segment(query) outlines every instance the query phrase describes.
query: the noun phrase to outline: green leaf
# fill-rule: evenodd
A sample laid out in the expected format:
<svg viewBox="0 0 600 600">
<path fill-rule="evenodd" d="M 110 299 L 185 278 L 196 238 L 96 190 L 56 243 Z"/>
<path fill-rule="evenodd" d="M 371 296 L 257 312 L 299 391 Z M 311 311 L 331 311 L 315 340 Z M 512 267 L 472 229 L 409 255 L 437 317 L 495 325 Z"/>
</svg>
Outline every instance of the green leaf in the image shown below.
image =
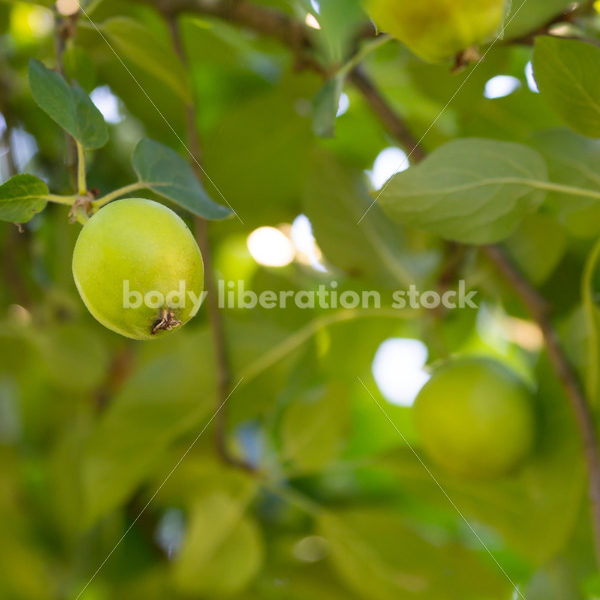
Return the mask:
<svg viewBox="0 0 600 600">
<path fill-rule="evenodd" d="M 171 46 L 155 36 L 152 31 L 129 17 L 119 16 L 107 20 L 101 26 L 101 30 L 119 54 L 164 83 L 186 103 L 192 103 L 192 97 L 185 68 L 173 50 Z"/>
<path fill-rule="evenodd" d="M 592 365 L 589 360 L 594 355 L 590 350 L 592 341 L 596 336 L 596 331 L 590 330 L 590 321 L 589 306 L 587 307 L 582 303 L 571 310 L 560 323 L 558 332 L 563 344 L 565 351 L 569 357 L 570 363 L 576 368 L 581 380 L 585 380 L 592 369 Z M 596 306 L 595 310 L 594 319 L 600 321 L 600 312 Z"/>
<path fill-rule="evenodd" d="M 24 174 L 20 174 L 13 177 L 0 186 L 0 220 L 17 223 L 24 223 L 28 221 L 37 213 L 43 210 L 48 202 L 45 198 L 48 194 L 48 189 L 46 185 L 43 181 L 32 175 Z"/>
<path fill-rule="evenodd" d="M 291 461 L 293 467 L 304 472 L 316 471 L 335 459 L 341 452 L 349 424 L 349 409 L 347 391 L 344 386 L 332 383 L 326 387 L 313 388 L 294 400 L 284 413 L 281 425 L 282 449 L 281 453 L 282 459 Z"/>
<path fill-rule="evenodd" d="M 99 335 L 99 330 L 78 322 L 54 325 L 43 330 L 38 342 L 38 346 L 44 366 L 48 373 L 48 378 L 60 389 L 76 393 L 91 393 L 101 385 L 106 376 L 110 361 L 110 356 Z"/>
<path fill-rule="evenodd" d="M 87 52 L 82 48 L 72 43 L 67 48 L 63 56 L 64 67 L 67 78 L 75 81 L 85 90 L 89 93 L 96 87 L 97 77 L 96 67 L 93 61 Z"/>
<path fill-rule="evenodd" d="M 245 494 L 234 497 L 221 491 L 208 492 L 195 503 L 184 542 L 173 568 L 173 575 L 176 586 L 186 594 L 210 597 L 239 594 L 257 574 L 262 564 L 264 551 L 260 532 L 255 521 L 245 514 L 249 502 L 255 491 L 251 484 Z"/>
<path fill-rule="evenodd" d="M 217 204 L 212 200 L 196 177 L 188 162 L 176 152 L 170 148 L 153 140 L 147 139 L 142 139 L 135 148 L 133 156 L 133 164 L 140 181 L 151 190 L 198 216 L 208 219 L 222 219 L 231 215 L 232 211 L 227 207 Z"/>
<path fill-rule="evenodd" d="M 206 133 L 203 157 L 206 170 L 217 184 L 230 204 L 240 215 L 244 222 L 253 227 L 290 221 L 300 213 L 300 198 L 305 184 L 310 154 L 315 142 L 311 127 L 311 100 L 323 83 L 316 75 L 308 72 L 279 80 L 277 85 L 261 86 L 261 91 L 238 93 L 225 110 L 221 109 L 219 118 Z M 207 83 L 206 94 L 213 99 L 215 83 Z M 241 89 L 245 90 L 248 84 L 240 81 Z M 221 82 L 221 76 L 214 81 Z"/>
<path fill-rule="evenodd" d="M 311 33 L 324 56 L 324 60 L 330 64 L 340 64 L 351 50 L 352 42 L 356 37 L 357 31 L 364 22 L 364 12 L 361 0 L 328 0 L 320 5 L 320 10 L 317 17 L 320 26 L 318 30 L 311 29 Z M 307 2 L 309 11 L 312 7 Z"/>
<path fill-rule="evenodd" d="M 105 145 L 108 140 L 108 130 L 102 115 L 86 94 L 77 84 L 69 86 L 61 75 L 47 68 L 39 61 L 31 59 L 29 65 L 29 79 L 32 95 L 37 104 L 59 125 L 77 140 L 86 149 L 96 149 Z"/>
<path fill-rule="evenodd" d="M 566 11 L 572 4 L 571 0 L 545 0 L 542 2 L 534 2 L 514 0 L 508 3 L 510 10 L 505 21 L 505 28 L 504 37 L 508 40 L 536 31 L 547 24 L 552 18 L 557 16 Z"/>
<path fill-rule="evenodd" d="M 201 423 L 209 411 L 214 388 L 210 369 L 198 370 L 198 361 L 209 365 L 212 359 L 207 350 L 211 345 L 204 330 L 198 334 L 172 341 L 157 341 L 159 354 L 139 368 L 116 395 L 87 440 L 82 458 L 83 525 L 88 526 L 127 499 L 144 479 L 150 476 L 171 443 L 180 435 Z"/>
<path fill-rule="evenodd" d="M 313 101 L 313 130 L 316 136 L 327 138 L 332 138 L 335 134 L 335 122 L 339 106 L 340 99 L 343 87 L 343 78 L 339 77 L 334 77 L 326 82 L 316 95 Z"/>
<path fill-rule="evenodd" d="M 396 512 L 386 508 L 379 507 L 363 509 L 343 509 L 321 515 L 318 522 L 320 532 L 329 542 L 331 549 L 331 560 L 339 575 L 350 588 L 369 600 L 431 600 L 467 598 L 495 598 L 508 597 L 509 583 L 497 569 L 451 539 L 437 539 L 429 542 L 426 535 L 422 535 Z"/>
<path fill-rule="evenodd" d="M 28 598 L 35 598 L 39 600 L 51 600 L 52 596 L 53 579 L 45 566 L 47 558 L 40 547 L 32 543 L 27 536 L 18 531 L 14 531 L 7 524 L 5 528 L 5 532 L 0 543 L 0 569 L 2 569 L 3 576 L 0 582 L 0 594 L 5 598 L 13 598 L 17 600 Z M 8 520 L 11 516 L 4 513 L 3 518 Z"/>
<path fill-rule="evenodd" d="M 580 134 L 594 138 L 600 137 L 600 48 L 585 42 L 548 36 L 537 37 L 533 59 L 535 78 L 542 96 L 564 121 L 570 127 Z"/>
<path fill-rule="evenodd" d="M 526 217 L 514 234 L 506 240 L 506 246 L 509 253 L 530 281 L 536 284 L 542 283 L 550 276 L 564 256 L 567 246 L 567 238 L 564 228 L 554 219 L 544 215 L 535 214 Z"/>
<path fill-rule="evenodd" d="M 586 388 L 589 404 L 594 407 L 597 405 L 600 356 L 598 346 L 599 336 L 596 301 L 595 294 L 595 277 L 600 259 L 600 239 L 596 243 L 587 258 L 582 278 L 582 303 L 584 311 L 588 333 L 587 369 L 586 378 Z"/>
<path fill-rule="evenodd" d="M 258 590 L 255 596 L 249 597 L 244 596 L 241 600 L 362 600 L 360 596 L 354 594 L 341 584 L 335 573 L 329 568 L 325 561 L 317 561 L 309 566 L 304 562 L 296 561 L 283 567 L 279 562 L 272 566 L 268 564 L 257 585 Z M 317 537 L 309 537 L 299 542 L 316 546 L 318 553 L 319 543 L 324 541 Z M 293 555 L 294 547 L 284 547 L 283 552 L 279 551 L 280 554 Z M 280 583 L 285 580 L 285 586 Z"/>
<path fill-rule="evenodd" d="M 406 236 L 382 212 L 377 204 L 373 205 L 363 180 L 352 170 L 342 165 L 331 154 L 317 153 L 313 162 L 313 167 L 308 179 L 304 195 L 304 208 L 313 226 L 315 237 L 327 260 L 353 277 L 366 279 L 389 286 L 408 286 L 435 265 L 434 257 L 426 251 L 417 256 L 409 251 Z M 358 222 L 366 212 L 364 219 Z"/>
<path fill-rule="evenodd" d="M 383 209 L 392 219 L 406 225 L 429 231 L 449 240 L 473 244 L 484 244 L 497 242 L 510 236 L 525 216 L 536 211 L 545 198 L 544 186 L 547 182 L 546 164 L 537 152 L 520 144 L 472 138 L 455 140 L 439 148 L 420 164 L 394 176 L 383 189 L 378 198 Z"/>
<path fill-rule="evenodd" d="M 536 133 L 532 140 L 532 144 L 545 158 L 549 169 L 550 179 L 555 182 L 586 190 L 595 190 L 599 198 L 594 198 L 571 194 L 561 191 L 550 191 L 546 203 L 570 233 L 579 237 L 596 237 L 600 232 L 600 174 L 597 167 L 600 162 L 600 141 L 587 138 L 565 128 L 547 130 Z"/>
<path fill-rule="evenodd" d="M 594 585 L 582 575 L 577 577 L 573 577 L 573 565 L 580 565 L 586 561 L 585 552 L 585 546 L 579 539 L 577 544 L 572 544 L 567 555 L 561 554 L 535 573 L 522 592 L 523 596 L 528 600 L 597 600 L 600 596 Z"/>
</svg>

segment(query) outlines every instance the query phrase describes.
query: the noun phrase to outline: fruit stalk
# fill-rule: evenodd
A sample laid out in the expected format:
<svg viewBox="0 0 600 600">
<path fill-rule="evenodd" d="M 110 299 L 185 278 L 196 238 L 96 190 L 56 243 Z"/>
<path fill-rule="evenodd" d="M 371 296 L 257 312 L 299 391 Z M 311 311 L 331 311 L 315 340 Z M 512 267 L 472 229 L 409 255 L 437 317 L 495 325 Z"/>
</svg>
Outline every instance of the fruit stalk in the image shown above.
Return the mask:
<svg viewBox="0 0 600 600">
<path fill-rule="evenodd" d="M 84 147 L 80 143 L 76 141 L 77 159 L 77 184 L 78 192 L 79 196 L 84 197 L 87 195 L 86 166 L 85 155 Z"/>
<path fill-rule="evenodd" d="M 138 182 L 125 186 L 107 194 L 91 203 L 94 211 L 95 211 L 116 199 L 129 195 L 137 191 L 144 189 L 147 185 L 143 182 Z"/>
</svg>

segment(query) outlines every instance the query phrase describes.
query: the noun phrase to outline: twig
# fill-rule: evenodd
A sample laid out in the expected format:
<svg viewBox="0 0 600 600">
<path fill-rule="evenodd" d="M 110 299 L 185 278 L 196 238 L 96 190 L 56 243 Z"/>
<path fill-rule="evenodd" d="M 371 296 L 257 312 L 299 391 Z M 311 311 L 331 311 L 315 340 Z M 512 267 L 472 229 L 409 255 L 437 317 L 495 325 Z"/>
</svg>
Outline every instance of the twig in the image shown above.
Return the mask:
<svg viewBox="0 0 600 600">
<path fill-rule="evenodd" d="M 301 22 L 279 11 L 242 0 L 136 0 L 155 7 L 172 21 L 175 16 L 181 13 L 198 13 L 219 18 L 241 26 L 267 37 L 275 39 L 291 49 L 297 60 L 296 69 L 310 68 L 328 79 L 336 70 L 327 69 L 314 57 L 315 47 L 310 29 Z M 358 66 L 350 74 L 348 79 L 364 97 L 392 136 L 418 160 L 424 156 L 423 151 L 403 120 L 391 107 L 365 73 Z M 373 27 L 369 25 L 361 28 L 358 39 L 371 39 L 377 35 Z"/>
<path fill-rule="evenodd" d="M 594 10 L 593 2 L 586 2 L 580 5 L 575 4 L 551 18 L 541 26 L 536 29 L 518 37 L 506 40 L 505 45 L 534 45 L 536 37 L 544 35 L 551 35 L 553 27 L 560 24 L 571 24 L 575 22 L 579 16 L 584 15 Z M 596 41 L 590 40 L 586 40 L 593 43 Z M 576 40 L 581 38 L 572 38 Z"/>
<path fill-rule="evenodd" d="M 6 258 L 3 262 L 3 266 L 4 277 L 17 303 L 30 310 L 33 305 L 31 297 L 17 262 L 20 249 L 26 246 L 27 237 L 29 236 L 29 232 L 22 231 L 13 227 L 11 231 L 7 232 L 3 254 Z"/>
<path fill-rule="evenodd" d="M 496 246 L 485 246 L 481 249 L 495 265 L 514 290 L 542 330 L 549 358 L 565 390 L 573 410 L 582 438 L 585 458 L 588 470 L 588 487 L 597 561 L 600 565 L 600 448 L 594 422 L 594 418 L 580 383 L 567 358 L 549 316 L 549 308 L 546 302 L 523 276 L 502 250 Z"/>
<path fill-rule="evenodd" d="M 137 530 L 145 540 L 147 545 L 158 560 L 167 564 L 171 557 L 166 549 L 162 547 L 157 538 L 157 529 L 159 525 L 159 521 L 155 514 L 144 510 L 145 498 L 140 494 L 138 494 L 125 505 L 125 513 L 130 523 L 134 523 Z"/>
<path fill-rule="evenodd" d="M 435 281 L 435 291 L 442 297 L 454 285 L 465 262 L 468 255 L 469 247 L 453 242 L 444 242 L 443 253 L 443 260 Z M 442 327 L 443 321 L 450 309 L 441 305 L 432 311 L 431 327 L 432 335 L 432 343 L 434 343 L 437 351 L 442 357 L 447 358 L 451 355 L 447 345 Z"/>
<path fill-rule="evenodd" d="M 17 173 L 17 167 L 15 161 L 11 142 L 10 138 L 12 129 L 11 124 L 11 119 L 6 108 L 1 106 L 0 105 L 1 111 L 5 118 L 6 127 L 0 139 L 2 146 L 6 149 L 3 155 L 6 159 L 8 174 L 9 178 Z"/>
<path fill-rule="evenodd" d="M 243 0 L 137 0 L 143 3 L 151 5 L 170 20 L 182 13 L 193 13 L 216 17 L 252 30 L 264 36 L 276 39 L 288 46 L 292 44 L 308 48 L 312 46 L 309 29 L 301 22 L 280 11 Z"/>
<path fill-rule="evenodd" d="M 370 79 L 360 67 L 356 67 L 349 75 L 349 79 L 362 94 L 367 102 L 380 119 L 382 123 L 389 133 L 403 145 L 410 153 L 417 163 L 425 157 L 425 153 L 419 142 L 410 131 L 404 121 L 390 105 Z"/>
<path fill-rule="evenodd" d="M 133 346 L 128 341 L 125 346 L 116 353 L 111 362 L 105 379 L 94 394 L 95 405 L 98 412 L 103 412 L 108 406 L 115 395 L 129 378 L 132 373 L 134 365 L 134 357 Z"/>
<path fill-rule="evenodd" d="M 205 283 L 207 295 L 207 308 L 217 374 L 217 390 L 216 403 L 218 407 L 224 405 L 231 392 L 232 379 L 226 341 L 226 336 L 221 311 L 219 306 L 213 264 L 212 254 L 207 221 L 201 218 L 195 218 L 195 234 L 202 253 L 205 269 Z M 217 412 L 215 423 L 215 440 L 218 453 L 224 462 L 230 465 L 251 471 L 255 470 L 254 466 L 232 455 L 229 450 L 227 443 L 227 415 L 226 406 Z M 196 160 L 190 161 L 198 178 L 202 180 L 203 174 L 199 166 L 201 158 L 201 147 L 197 128 L 194 103 L 185 106 L 187 133 L 187 140 L 191 151 Z M 185 66 L 187 62 L 178 24 L 174 16 L 167 16 L 168 22 L 170 27 L 174 49 Z"/>
<path fill-rule="evenodd" d="M 54 33 L 55 47 L 55 55 L 58 72 L 67 80 L 64 62 L 64 54 L 67 47 L 68 40 L 75 35 L 78 18 L 78 13 L 67 17 L 63 17 L 56 12 L 55 19 L 55 29 Z M 71 184 L 75 187 L 77 186 L 78 176 L 76 163 L 78 158 L 78 151 L 75 140 L 69 134 L 65 132 L 65 140 L 68 150 L 66 160 L 66 165 L 70 172 Z"/>
<path fill-rule="evenodd" d="M 54 22 L 55 24 L 55 30 L 54 43 L 55 55 L 57 66 L 57 71 L 65 78 L 64 58 L 68 37 L 66 34 L 68 30 L 64 28 L 64 18 L 56 13 Z"/>
</svg>

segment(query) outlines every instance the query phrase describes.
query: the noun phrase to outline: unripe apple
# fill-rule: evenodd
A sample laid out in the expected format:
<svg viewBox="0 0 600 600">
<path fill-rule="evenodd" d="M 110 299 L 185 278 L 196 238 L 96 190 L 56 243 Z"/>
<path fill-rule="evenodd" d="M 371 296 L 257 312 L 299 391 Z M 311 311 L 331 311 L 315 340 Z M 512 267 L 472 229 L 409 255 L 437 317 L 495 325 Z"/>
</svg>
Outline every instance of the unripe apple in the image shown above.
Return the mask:
<svg viewBox="0 0 600 600">
<path fill-rule="evenodd" d="M 181 326 L 191 319 L 198 310 L 202 296 L 204 269 L 201 253 L 191 232 L 180 217 L 164 205 L 145 199 L 122 199 L 101 208 L 84 226 L 76 243 L 73 256 L 73 273 L 76 285 L 86 307 L 99 322 L 111 330 L 127 337 L 140 340 L 152 339 Z"/>
<path fill-rule="evenodd" d="M 498 32 L 502 24 L 506 7 L 506 0 L 366 0 L 367 11 L 379 29 L 394 36 L 420 57 L 429 62 L 439 62 L 455 56 L 467 48 L 490 41 Z"/>
<path fill-rule="evenodd" d="M 468 358 L 449 362 L 435 371 L 418 395 L 414 405 L 415 422 L 424 449 L 434 462 L 449 471 L 467 477 L 493 477 L 507 474 L 520 465 L 533 449 L 535 434 L 535 417 L 531 393 L 518 376 L 497 361 L 483 358 Z"/>
</svg>

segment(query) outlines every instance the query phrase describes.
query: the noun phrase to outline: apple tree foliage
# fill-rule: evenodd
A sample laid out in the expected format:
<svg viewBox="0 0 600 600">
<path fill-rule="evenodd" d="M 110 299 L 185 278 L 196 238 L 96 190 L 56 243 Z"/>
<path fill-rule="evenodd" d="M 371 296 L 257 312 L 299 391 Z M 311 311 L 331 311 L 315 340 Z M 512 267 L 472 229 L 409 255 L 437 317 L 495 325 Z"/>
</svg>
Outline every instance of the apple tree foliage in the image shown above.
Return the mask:
<svg viewBox="0 0 600 600">
<path fill-rule="evenodd" d="M 600 232 L 600 17 L 589 1 L 513 0 L 503 37 L 479 50 L 481 58 L 454 70 L 451 62 L 428 65 L 397 41 L 376 36 L 358 0 L 131 1 L 90 0 L 76 16 L 58 15 L 52 0 L 18 2 L 0 1 L 0 524 L 0 597 L 12 600 L 94 599 L 385 600 L 590 600 L 600 593 L 580 431 L 537 324 L 483 250 L 494 243 L 549 306 L 552 326 L 595 415 L 598 394 L 597 243 Z M 134 194 L 169 204 L 193 226 L 208 219 L 214 277 L 239 281 L 251 290 L 311 290 L 335 280 L 341 290 L 378 290 L 386 305 L 380 310 L 222 309 L 220 316 L 230 379 L 224 413 L 214 414 L 223 399 L 222 366 L 207 308 L 182 331 L 150 343 L 133 343 L 102 328 L 82 307 L 71 276 L 71 256 L 80 225 L 69 220 L 85 219 L 82 191 L 88 204 Z M 388 338 L 419 339 L 426 345 L 431 366 L 449 355 L 487 355 L 509 364 L 535 388 L 536 449 L 518 471 L 499 478 L 470 481 L 438 468 L 422 455 L 410 408 L 387 402 L 371 374 L 375 351 Z M 299 259 L 282 269 L 258 265 L 248 253 L 245 239 L 256 227 L 289 225 L 302 213 L 310 220 L 326 273 Z M 461 279 L 478 292 L 479 309 L 448 311 L 390 309 L 393 290 L 454 288 Z M 376 192 L 366 175 L 383 149 L 400 146 L 412 163 Z M 110 91 L 115 105 L 108 123 L 91 99 Z M 497 76 L 510 77 L 511 92 L 500 96 L 489 92 Z M 201 148 L 195 148 L 189 129 L 197 130 Z"/>
</svg>

